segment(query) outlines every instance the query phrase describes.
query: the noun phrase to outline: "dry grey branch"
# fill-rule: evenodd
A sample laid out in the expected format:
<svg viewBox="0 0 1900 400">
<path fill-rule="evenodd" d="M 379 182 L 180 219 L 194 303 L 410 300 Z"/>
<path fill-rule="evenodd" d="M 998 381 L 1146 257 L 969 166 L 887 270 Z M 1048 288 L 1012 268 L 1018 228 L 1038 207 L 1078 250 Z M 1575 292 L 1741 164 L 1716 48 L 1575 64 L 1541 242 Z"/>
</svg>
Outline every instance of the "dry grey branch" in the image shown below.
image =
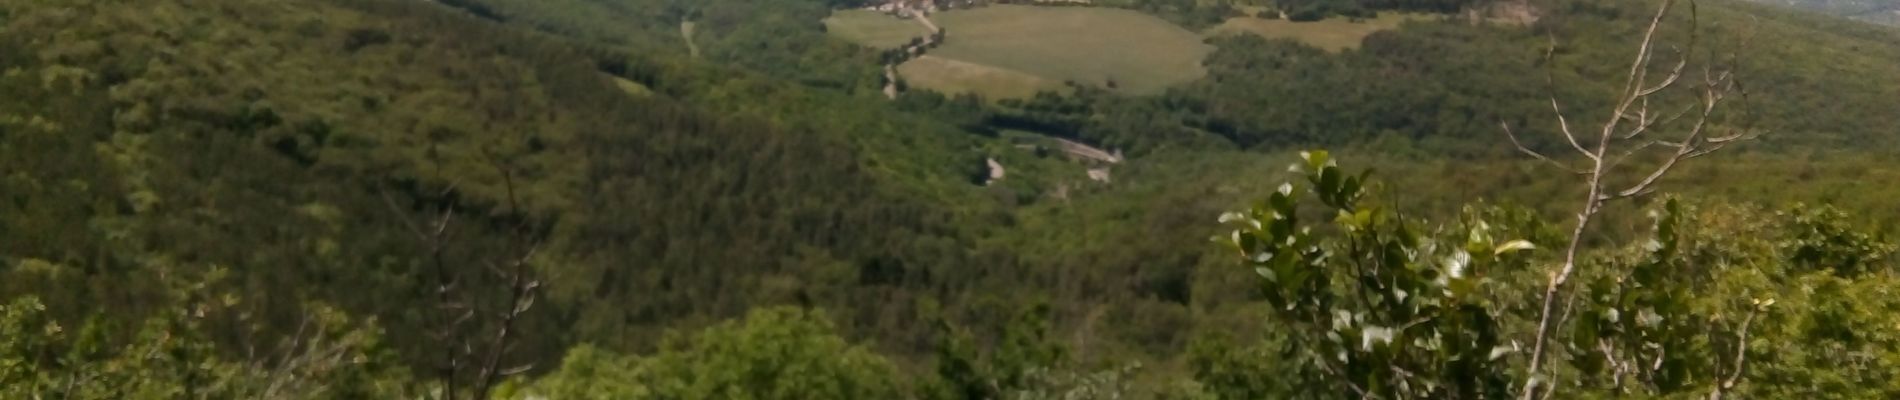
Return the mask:
<svg viewBox="0 0 1900 400">
<path fill-rule="evenodd" d="M 1701 66 L 1701 77 L 1684 79 L 1701 39 L 1695 1 L 1689 0 L 1689 38 L 1683 47 L 1670 47 L 1668 53 L 1677 59 L 1661 69 L 1662 76 L 1652 76 L 1650 71 L 1658 69 L 1657 47 L 1660 29 L 1678 1 L 1664 0 L 1650 19 L 1628 67 L 1625 81 L 1609 114 L 1596 133 L 1594 143 L 1586 146 L 1577 136 L 1556 93 L 1554 73 L 1546 72 L 1551 89 L 1550 103 L 1564 141 L 1579 154 L 1585 167 L 1579 168 L 1526 147 L 1508 124 L 1500 124 L 1516 150 L 1540 161 L 1583 176 L 1588 192 L 1576 214 L 1577 223 L 1571 232 L 1561 265 L 1548 274 L 1521 399 L 1529 400 L 1538 396 L 1542 370 L 1553 329 L 1569 317 L 1569 303 L 1558 311 L 1558 297 L 1576 271 L 1584 236 L 1607 202 L 1648 195 L 1684 161 L 1714 153 L 1733 143 L 1758 137 L 1760 133 L 1738 128 L 1715 137 L 1708 133 L 1717 126 L 1718 111 L 1732 93 L 1745 93 L 1733 74 L 1735 57 L 1728 57 L 1725 63 L 1713 56 Z M 1696 101 L 1673 111 L 1655 111 L 1652 107 L 1667 100 L 1672 88 L 1692 90 Z M 1658 164 L 1643 171 L 1625 171 L 1625 162 L 1652 149 L 1665 149 Z M 1555 69 L 1555 39 L 1545 54 L 1545 67 Z M 1688 127 L 1674 133 L 1664 132 L 1685 118 L 1693 118 Z M 1615 379 L 1620 388 L 1625 366 L 1612 362 Z M 1611 182 L 1626 176 L 1639 177 L 1626 186 L 1611 187 Z M 1543 398 L 1551 396 L 1555 391 L 1554 385 L 1544 388 Z M 1599 344 L 1607 352 L 1609 344 Z"/>
</svg>

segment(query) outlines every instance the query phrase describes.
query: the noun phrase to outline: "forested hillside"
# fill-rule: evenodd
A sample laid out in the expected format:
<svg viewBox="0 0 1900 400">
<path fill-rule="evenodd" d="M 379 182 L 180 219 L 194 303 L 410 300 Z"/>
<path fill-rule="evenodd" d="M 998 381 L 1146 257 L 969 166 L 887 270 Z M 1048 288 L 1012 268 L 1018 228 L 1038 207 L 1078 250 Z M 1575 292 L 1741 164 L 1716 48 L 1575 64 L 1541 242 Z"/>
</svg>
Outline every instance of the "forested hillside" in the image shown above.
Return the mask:
<svg viewBox="0 0 1900 400">
<path fill-rule="evenodd" d="M 996 100 L 913 89 L 885 97 L 884 52 L 828 36 L 822 19 L 868 2 L 826 0 L 190 0 L 0 0 L 0 240 L 0 398 L 1335 398 L 1376 379 L 1431 389 L 1359 393 L 1370 397 L 1497 398 L 1524 388 L 1527 351 L 1497 352 L 1533 329 L 1546 267 L 1557 265 L 1583 190 L 1573 175 L 1521 154 L 1500 124 L 1543 155 L 1569 151 L 1550 101 L 1561 98 L 1571 121 L 1610 121 L 1623 75 L 1656 10 L 1652 2 L 1533 1 L 1539 18 L 1524 24 L 1469 17 L 1474 2 L 1104 2 L 1200 31 L 1249 11 L 1310 10 L 1320 18 L 1384 12 L 1426 13 L 1342 51 L 1248 35 L 1209 35 L 1205 77 L 1139 97 L 1082 83 L 1025 99 Z M 1900 122 L 1900 31 L 1739 2 L 1708 1 L 1680 7 L 1659 22 L 1664 61 L 1733 66 L 1739 90 L 1715 116 L 1722 126 L 1762 135 L 1681 167 L 1656 183 L 1665 190 L 1611 204 L 1580 239 L 1588 284 L 1577 327 L 1626 350 L 1596 354 L 1594 339 L 1564 349 L 1543 375 L 1584 397 L 1701 395 L 1713 386 L 1744 397 L 1891 398 L 1900 361 L 1900 306 L 1890 298 Z M 1338 257 L 1301 258 L 1317 271 L 1357 271 L 1353 256 L 1381 260 L 1377 268 L 1432 268 L 1463 245 L 1495 274 L 1459 302 L 1484 311 L 1484 347 L 1437 353 L 1354 353 L 1420 372 L 1333 371 L 1311 352 L 1333 345 L 1299 319 L 1351 307 L 1400 324 L 1390 302 L 1315 300 L 1356 281 L 1282 290 L 1254 256 L 1300 251 L 1209 243 L 1236 231 L 1223 211 L 1252 208 L 1251 220 L 1350 218 L 1362 203 L 1391 213 L 1319 228 L 1312 244 Z M 1278 210 L 1284 183 L 1339 166 L 1294 155 L 1326 146 L 1352 171 L 1378 170 L 1361 194 L 1309 176 L 1321 204 Z M 1063 156 L 1079 144 L 1115 151 L 1117 163 Z M 1634 271 L 1655 280 L 1622 292 L 1615 274 Z M 1403 263 L 1355 245 L 1404 246 Z M 1501 376 L 1495 383 L 1450 382 L 1454 376 Z M 1619 356 L 1659 366 L 1627 373 Z M 1664 94 L 1656 102 L 1693 104 L 1693 95 Z M 1655 167 L 1668 159 L 1636 157 L 1630 166 Z M 1699 360 L 1738 352 L 1750 362 Z M 1423 277 L 1407 293 L 1440 290 Z"/>
</svg>

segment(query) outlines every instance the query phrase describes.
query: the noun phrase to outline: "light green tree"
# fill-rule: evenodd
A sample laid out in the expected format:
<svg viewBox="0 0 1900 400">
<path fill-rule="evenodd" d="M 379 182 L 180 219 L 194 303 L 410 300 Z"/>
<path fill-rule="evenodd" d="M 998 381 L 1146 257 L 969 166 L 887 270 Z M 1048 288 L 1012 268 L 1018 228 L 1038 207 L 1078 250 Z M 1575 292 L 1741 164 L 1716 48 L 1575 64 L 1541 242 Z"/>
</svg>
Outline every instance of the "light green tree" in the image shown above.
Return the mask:
<svg viewBox="0 0 1900 400">
<path fill-rule="evenodd" d="M 623 399 L 884 399 L 900 397 L 896 368 L 887 360 L 864 347 L 846 342 L 822 312 L 780 307 L 752 311 L 742 320 L 723 322 L 690 335 L 670 337 L 658 353 L 647 357 L 614 355 L 590 346 L 577 347 L 569 353 L 560 370 L 525 385 L 496 392 L 500 398 Z"/>
<path fill-rule="evenodd" d="M 1851 226 L 1842 214 L 1821 207 L 1774 213 L 1746 206 L 1693 204 L 1670 198 L 1652 208 L 1652 233 L 1628 245 L 1605 245 L 1580 254 L 1576 284 L 1561 292 L 1559 324 L 1541 327 L 1542 264 L 1562 255 L 1540 250 L 1538 244 L 1562 240 L 1530 215 L 1475 209 L 1453 223 L 1402 218 L 1366 199 L 1367 175 L 1348 176 L 1323 152 L 1311 152 L 1297 169 L 1305 171 L 1304 185 L 1288 184 L 1252 209 L 1223 216 L 1235 230 L 1221 238 L 1262 281 L 1262 293 L 1273 310 L 1274 339 L 1285 365 L 1243 362 L 1230 347 L 1209 348 L 1193 356 L 1197 376 L 1210 392 L 1229 397 L 1487 398 L 1532 397 L 1594 398 L 1635 397 L 1672 398 L 1887 398 L 1900 394 L 1892 373 L 1900 363 L 1899 302 L 1879 288 L 1892 286 L 1894 244 Z M 1550 337 L 1549 363 L 1534 371 L 1525 361 L 1531 337 Z M 1537 376 L 1536 386 L 1518 383 Z"/>
<path fill-rule="evenodd" d="M 216 267 L 210 273 L 168 277 L 166 302 L 157 313 L 131 327 L 99 314 L 71 329 L 57 321 L 37 297 L 25 296 L 0 304 L 0 398 L 153 399 L 201 398 L 206 399 L 284 399 L 383 398 L 412 396 L 409 375 L 379 343 L 380 332 L 373 321 L 358 320 L 323 304 L 309 304 L 300 326 L 289 336 L 240 358 L 221 353 L 203 326 L 212 321 L 247 323 L 236 296 L 213 290 L 225 274 Z"/>
</svg>

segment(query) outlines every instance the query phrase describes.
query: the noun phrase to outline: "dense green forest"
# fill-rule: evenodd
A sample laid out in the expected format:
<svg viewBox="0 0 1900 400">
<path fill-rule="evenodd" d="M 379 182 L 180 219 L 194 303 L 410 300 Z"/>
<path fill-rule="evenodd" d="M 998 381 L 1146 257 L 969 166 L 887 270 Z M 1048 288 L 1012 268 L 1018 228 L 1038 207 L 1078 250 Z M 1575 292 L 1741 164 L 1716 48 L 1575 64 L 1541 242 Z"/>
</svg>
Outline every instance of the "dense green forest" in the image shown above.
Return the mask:
<svg viewBox="0 0 1900 400">
<path fill-rule="evenodd" d="M 761 398 L 1498 398 L 1540 387 L 1566 397 L 1890 398 L 1900 394 L 1900 305 L 1893 297 L 1900 112 L 1900 30 L 1745 2 L 1682 3 L 1658 22 L 1659 64 L 1726 65 L 1739 87 L 1712 119 L 1761 136 L 1686 163 L 1655 183 L 1662 191 L 1606 203 L 1586 231 L 1571 233 L 1586 184 L 1512 147 L 1505 124 L 1528 152 L 1568 154 L 1552 98 L 1580 128 L 1612 118 L 1632 56 L 1647 35 L 1656 2 L 1533 1 L 1539 17 L 1527 25 L 1463 17 L 1476 1 L 1105 1 L 1199 30 L 1256 6 L 1352 17 L 1362 12 L 1436 12 L 1339 53 L 1255 36 L 1215 36 L 1206 78 L 1145 97 L 1086 87 L 1006 101 L 911 90 L 887 100 L 880 51 L 828 37 L 820 20 L 860 1 L 790 0 L 0 0 L 0 275 L 0 398 Z M 1531 352 L 1546 276 L 1572 238 L 1583 249 L 1557 347 Z M 1112 169 L 1063 158 L 1058 138 L 1126 153 Z M 1658 106 L 1699 101 L 1673 91 L 1656 96 Z M 1636 157 L 1628 167 L 1655 168 L 1670 159 Z M 1008 166 L 1008 176 L 991 182 L 990 160 Z M 1090 179 L 1089 168 L 1113 170 L 1106 182 Z"/>
</svg>

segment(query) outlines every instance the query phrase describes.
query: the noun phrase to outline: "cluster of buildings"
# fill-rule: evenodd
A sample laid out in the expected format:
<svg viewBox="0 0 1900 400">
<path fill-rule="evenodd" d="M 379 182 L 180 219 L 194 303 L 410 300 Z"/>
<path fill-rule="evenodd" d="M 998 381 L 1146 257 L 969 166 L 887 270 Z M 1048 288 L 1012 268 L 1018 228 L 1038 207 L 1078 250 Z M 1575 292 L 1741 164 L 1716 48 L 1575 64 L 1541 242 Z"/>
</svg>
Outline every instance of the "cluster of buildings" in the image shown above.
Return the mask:
<svg viewBox="0 0 1900 400">
<path fill-rule="evenodd" d="M 868 7 L 869 9 L 903 18 L 913 17 L 914 13 L 921 13 L 925 14 L 942 10 L 946 8 L 938 3 L 949 3 L 954 2 L 973 3 L 977 0 L 949 0 L 945 1 L 933 0 L 890 0 L 884 3 Z"/>
<path fill-rule="evenodd" d="M 953 9 L 973 8 L 993 4 L 1028 4 L 1051 5 L 1084 5 L 1091 4 L 1093 0 L 888 0 L 882 3 L 867 7 L 868 9 L 893 15 L 901 18 L 905 18 Z"/>
</svg>

